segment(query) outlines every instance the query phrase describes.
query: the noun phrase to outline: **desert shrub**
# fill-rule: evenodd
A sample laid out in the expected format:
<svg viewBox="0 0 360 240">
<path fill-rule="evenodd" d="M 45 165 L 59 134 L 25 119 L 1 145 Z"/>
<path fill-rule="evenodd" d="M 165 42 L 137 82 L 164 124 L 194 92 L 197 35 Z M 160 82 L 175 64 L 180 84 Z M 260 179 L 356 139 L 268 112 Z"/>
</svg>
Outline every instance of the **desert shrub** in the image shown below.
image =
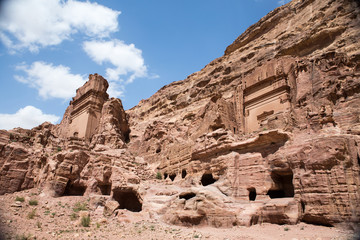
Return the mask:
<svg viewBox="0 0 360 240">
<path fill-rule="evenodd" d="M 285 226 L 284 231 L 289 231 L 290 230 L 287 226 L 286 228 Z"/>
<path fill-rule="evenodd" d="M 38 201 L 36 200 L 32 199 L 30 200 L 29 201 L 29 205 L 34 206 L 38 205 Z"/>
<path fill-rule="evenodd" d="M 78 219 L 79 216 L 75 213 L 72 213 L 70 216 L 71 221 L 73 221 L 77 219 Z"/>
<path fill-rule="evenodd" d="M 36 215 L 36 209 L 33 209 L 32 211 L 28 213 L 27 218 L 30 219 L 34 219 L 34 218 Z"/>
<path fill-rule="evenodd" d="M 157 172 L 156 176 L 156 180 L 157 179 L 161 180 L 162 179 L 162 175 L 161 172 Z"/>
<path fill-rule="evenodd" d="M 75 212 L 83 211 L 87 210 L 87 203 L 82 202 L 79 202 L 75 203 L 73 210 Z"/>
<path fill-rule="evenodd" d="M 57 148 L 57 152 L 63 151 L 62 150 L 62 149 L 59 145 Z"/>
<path fill-rule="evenodd" d="M 90 225 L 90 216 L 83 216 L 81 219 L 81 225 L 84 227 L 89 227 Z"/>
<path fill-rule="evenodd" d="M 16 201 L 23 202 L 26 200 L 24 199 L 26 198 L 17 196 L 15 200 Z"/>
</svg>

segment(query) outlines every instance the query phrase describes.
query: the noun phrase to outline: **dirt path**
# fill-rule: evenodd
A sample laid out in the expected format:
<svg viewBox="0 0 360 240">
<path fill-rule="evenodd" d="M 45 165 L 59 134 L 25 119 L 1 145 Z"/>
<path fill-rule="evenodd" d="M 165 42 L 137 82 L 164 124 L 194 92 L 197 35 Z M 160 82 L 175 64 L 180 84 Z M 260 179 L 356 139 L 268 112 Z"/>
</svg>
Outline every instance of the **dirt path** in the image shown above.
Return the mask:
<svg viewBox="0 0 360 240">
<path fill-rule="evenodd" d="M 157 220 L 150 219 L 149 213 L 133 213 L 126 210 L 119 212 L 118 216 L 113 216 L 106 219 L 99 211 L 88 209 L 89 199 L 85 197 L 73 197 L 51 198 L 45 197 L 38 193 L 36 189 L 26 191 L 0 196 L 0 212 L 1 218 L 0 223 L 1 239 L 89 239 L 156 239 L 160 240 L 165 239 L 222 239 L 220 240 L 249 239 L 259 240 L 272 239 L 309 240 L 311 239 L 322 240 L 338 239 L 342 240 L 355 239 L 351 231 L 321 226 L 310 225 L 302 223 L 295 225 L 277 225 L 269 224 L 255 225 L 250 227 L 238 226 L 228 229 L 224 229 L 208 227 L 184 227 L 169 225 Z M 88 214 L 90 218 L 89 228 L 82 226 L 80 221 L 82 216 L 86 217 Z"/>
</svg>

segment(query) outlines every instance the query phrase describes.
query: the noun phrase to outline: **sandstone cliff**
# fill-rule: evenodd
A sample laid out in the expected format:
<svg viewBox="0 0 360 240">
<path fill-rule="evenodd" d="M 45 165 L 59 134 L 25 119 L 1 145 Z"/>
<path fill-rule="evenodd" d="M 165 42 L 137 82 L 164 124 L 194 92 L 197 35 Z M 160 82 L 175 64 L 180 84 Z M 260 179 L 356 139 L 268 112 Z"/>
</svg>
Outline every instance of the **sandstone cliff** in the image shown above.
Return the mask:
<svg viewBox="0 0 360 240">
<path fill-rule="evenodd" d="M 345 223 L 356 225 L 360 220 L 360 43 L 360 24 L 359 3 L 354 0 L 295 0 L 290 3 L 274 10 L 247 30 L 225 49 L 225 54 L 186 79 L 165 86 L 150 98 L 142 101 L 134 108 L 124 112 L 120 99 L 109 99 L 106 93 L 108 82 L 97 74 L 89 76 L 89 81 L 78 90 L 65 113 L 61 124 L 56 126 L 46 123 L 31 130 L 0 131 L 0 194 L 40 186 L 45 193 L 53 196 L 74 195 L 87 195 L 94 199 L 102 198 L 93 207 L 104 206 L 104 215 L 110 215 L 122 208 L 137 212 L 148 213 L 150 217 L 174 224 L 223 226 L 250 225 L 265 222 L 281 224 L 295 224 L 300 221 L 328 226 Z"/>
</svg>

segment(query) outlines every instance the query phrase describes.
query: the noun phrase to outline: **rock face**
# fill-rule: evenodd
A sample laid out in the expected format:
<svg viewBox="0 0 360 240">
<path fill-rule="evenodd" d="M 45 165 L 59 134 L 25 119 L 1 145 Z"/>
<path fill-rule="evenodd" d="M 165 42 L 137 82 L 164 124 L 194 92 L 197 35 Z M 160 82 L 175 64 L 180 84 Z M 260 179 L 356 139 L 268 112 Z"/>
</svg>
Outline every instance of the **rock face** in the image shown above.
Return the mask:
<svg viewBox="0 0 360 240">
<path fill-rule="evenodd" d="M 102 206 L 105 215 L 117 214 L 118 209 L 147 213 L 152 217 L 172 224 L 226 227 L 264 223 L 295 224 L 300 221 L 328 226 L 343 224 L 356 226 L 360 221 L 360 46 L 360 6 L 356 0 L 295 0 L 290 3 L 274 10 L 248 29 L 225 50 L 225 55 L 213 61 L 200 71 L 191 75 L 187 79 L 167 85 L 147 100 L 143 100 L 134 108 L 124 112 L 120 99 L 108 99 L 106 80 L 97 74 L 89 76 L 89 81 L 77 91 L 60 124 L 56 126 L 46 123 L 31 130 L 16 129 L 0 132 L 0 194 L 33 187 L 41 187 L 45 193 L 53 196 L 72 195 L 89 195 L 97 206 Z"/>
</svg>

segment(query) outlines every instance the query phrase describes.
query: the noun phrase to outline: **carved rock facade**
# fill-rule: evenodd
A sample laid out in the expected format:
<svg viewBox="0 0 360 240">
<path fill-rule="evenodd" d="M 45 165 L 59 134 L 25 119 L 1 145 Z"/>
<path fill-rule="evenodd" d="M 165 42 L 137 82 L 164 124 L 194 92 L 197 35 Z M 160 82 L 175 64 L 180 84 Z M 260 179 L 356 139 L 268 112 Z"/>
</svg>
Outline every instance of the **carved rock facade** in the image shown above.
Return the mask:
<svg viewBox="0 0 360 240">
<path fill-rule="evenodd" d="M 143 100 L 134 108 L 124 111 L 120 99 L 109 99 L 106 93 L 108 83 L 100 75 L 90 75 L 88 82 L 78 90 L 65 113 L 62 121 L 57 127 L 46 123 L 31 130 L 16 129 L 0 132 L 0 194 L 38 186 L 51 196 L 73 195 L 89 195 L 94 208 L 102 206 L 106 216 L 125 208 L 130 211 L 148 213 L 150 217 L 174 224 L 230 227 L 236 225 L 250 225 L 265 222 L 280 224 L 295 224 L 301 221 L 329 226 L 346 223 L 355 226 L 360 222 L 360 45 L 358 41 L 360 34 L 359 4 L 356 0 L 338 1 L 305 0 L 292 2 L 273 11 L 247 30 L 227 48 L 224 55 L 182 81 L 172 83 L 164 87 L 147 100 Z"/>
</svg>

